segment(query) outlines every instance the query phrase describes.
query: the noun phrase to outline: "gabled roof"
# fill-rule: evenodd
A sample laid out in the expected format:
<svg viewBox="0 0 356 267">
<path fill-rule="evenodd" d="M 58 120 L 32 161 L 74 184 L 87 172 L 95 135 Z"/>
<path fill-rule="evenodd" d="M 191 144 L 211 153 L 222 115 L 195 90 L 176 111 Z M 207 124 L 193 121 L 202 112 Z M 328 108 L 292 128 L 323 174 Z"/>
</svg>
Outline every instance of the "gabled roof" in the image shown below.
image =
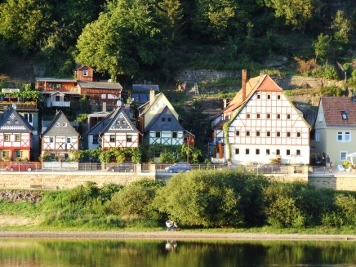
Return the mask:
<svg viewBox="0 0 356 267">
<path fill-rule="evenodd" d="M 53 120 L 44 131 L 43 130 L 42 136 L 46 135 L 59 136 L 75 136 L 75 135 L 79 136 L 78 132 L 75 129 L 62 111 L 57 111 L 57 112 Z"/>
<path fill-rule="evenodd" d="M 254 93 L 258 91 L 271 92 L 276 92 L 283 91 L 281 87 L 279 87 L 269 75 L 265 74 L 266 75 L 262 75 L 249 79 L 247 83 L 246 84 L 246 99 L 243 99 L 243 94 L 242 89 L 239 91 L 224 110 L 224 114 L 229 113 L 230 113 L 235 110 L 251 97 Z"/>
<path fill-rule="evenodd" d="M 24 133 L 32 133 L 33 129 L 33 128 L 15 109 L 11 108 L 9 108 L 0 118 L 0 132 L 5 133 L 5 132 Z"/>
<path fill-rule="evenodd" d="M 326 126 L 330 127 L 334 126 L 341 127 L 356 127 L 356 101 L 354 102 L 352 97 L 321 97 L 320 101 L 319 106 L 322 105 Z"/>
<path fill-rule="evenodd" d="M 148 101 L 144 104 L 138 107 L 139 114 L 140 116 L 147 112 L 150 108 L 155 102 L 159 101 L 159 100 L 163 95 L 163 93 L 160 93 L 154 96 L 154 101 L 153 99 L 152 105 L 150 105 L 150 101 L 148 98 Z"/>
<path fill-rule="evenodd" d="M 73 79 L 67 78 L 59 78 L 43 77 L 39 77 L 35 78 L 36 82 L 58 82 L 60 83 L 65 82 L 76 83 L 77 81 Z"/>
<path fill-rule="evenodd" d="M 123 88 L 121 84 L 120 83 L 104 82 L 90 82 L 78 81 L 78 85 L 82 88 L 86 88 L 101 89 L 119 90 L 122 90 Z"/>
<path fill-rule="evenodd" d="M 129 118 L 125 111 L 122 107 L 119 107 L 106 116 L 104 119 L 99 122 L 92 128 L 88 134 L 89 135 L 101 135 L 105 133 L 124 132 L 134 133 L 138 133 L 139 132 L 135 126 Z"/>
<path fill-rule="evenodd" d="M 162 108 L 162 109 L 151 121 L 147 126 L 145 129 L 145 132 L 152 131 L 183 131 L 184 129 L 183 127 L 176 118 L 170 109 L 166 106 Z"/>
</svg>

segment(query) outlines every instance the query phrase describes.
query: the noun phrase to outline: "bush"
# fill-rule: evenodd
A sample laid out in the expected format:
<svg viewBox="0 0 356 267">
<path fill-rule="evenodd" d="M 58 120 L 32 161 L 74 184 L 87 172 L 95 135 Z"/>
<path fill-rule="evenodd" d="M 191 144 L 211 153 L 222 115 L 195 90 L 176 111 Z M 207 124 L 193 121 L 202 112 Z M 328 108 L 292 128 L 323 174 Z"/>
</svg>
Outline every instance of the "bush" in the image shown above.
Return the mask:
<svg viewBox="0 0 356 267">
<path fill-rule="evenodd" d="M 191 172 L 174 176 L 167 184 L 167 185 L 158 191 L 154 204 L 159 211 L 166 214 L 169 219 L 176 221 L 179 225 L 188 226 L 218 227 L 225 226 L 231 227 L 245 225 L 247 217 L 249 221 L 262 221 L 260 210 L 261 205 L 258 202 L 263 198 L 259 195 L 262 191 L 261 187 L 268 181 L 260 177 L 250 174 L 231 171 L 218 172 L 212 171 L 199 171 L 197 172 Z M 246 211 L 251 211 L 248 215 Z"/>
<path fill-rule="evenodd" d="M 356 194 L 346 193 L 341 194 L 341 193 L 336 196 L 335 200 L 335 204 L 337 208 L 337 212 L 343 219 L 344 224 L 346 225 L 355 226 L 356 224 Z"/>
<path fill-rule="evenodd" d="M 163 186 L 163 184 L 152 181 L 153 180 L 144 179 L 132 183 L 126 186 L 114 195 L 111 200 L 106 204 L 106 208 L 108 212 L 124 217 L 126 219 L 138 219 L 136 218 L 145 219 L 160 219 L 158 214 L 151 204 L 155 196 L 157 189 Z"/>
<path fill-rule="evenodd" d="M 312 72 L 313 77 L 315 77 L 327 79 L 332 79 L 334 80 L 338 79 L 338 75 L 337 71 L 335 67 L 326 63 L 325 65 L 315 67 Z"/>
</svg>

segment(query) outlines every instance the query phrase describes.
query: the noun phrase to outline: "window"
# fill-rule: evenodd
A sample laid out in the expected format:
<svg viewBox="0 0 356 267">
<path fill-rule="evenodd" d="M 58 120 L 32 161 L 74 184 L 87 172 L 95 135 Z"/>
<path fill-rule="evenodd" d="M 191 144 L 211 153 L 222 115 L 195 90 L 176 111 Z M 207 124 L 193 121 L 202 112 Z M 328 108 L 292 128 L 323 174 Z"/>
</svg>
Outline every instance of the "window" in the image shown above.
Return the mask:
<svg viewBox="0 0 356 267">
<path fill-rule="evenodd" d="M 165 122 L 165 117 L 162 117 L 162 122 Z"/>
<path fill-rule="evenodd" d="M 58 95 L 56 96 L 55 97 L 55 101 L 60 102 L 61 100 L 60 96 Z"/>
<path fill-rule="evenodd" d="M 290 131 L 289 133 L 288 131 L 286 134 L 287 137 L 290 137 L 291 135 Z"/>
<path fill-rule="evenodd" d="M 110 135 L 109 138 L 110 142 L 115 142 L 115 135 Z"/>
<path fill-rule="evenodd" d="M 342 111 L 341 114 L 342 120 L 347 120 L 348 118 L 347 113 L 344 111 Z"/>
<path fill-rule="evenodd" d="M 301 151 L 300 150 L 296 150 L 296 155 L 299 156 L 301 155 Z"/>
<path fill-rule="evenodd" d="M 351 132 L 347 131 L 340 131 L 338 132 L 337 133 L 337 141 L 340 142 L 351 142 Z"/>
<path fill-rule="evenodd" d="M 299 132 L 297 132 L 297 137 L 301 137 L 301 133 Z"/>
<path fill-rule="evenodd" d="M 167 122 L 171 122 L 171 118 L 166 119 L 169 121 Z"/>
<path fill-rule="evenodd" d="M 10 120 L 6 120 L 8 121 L 5 123 L 10 124 L 11 123 Z"/>
<path fill-rule="evenodd" d="M 173 133 L 172 131 L 172 138 L 178 138 L 178 134 L 175 130 Z"/>
<path fill-rule="evenodd" d="M 268 120 L 269 119 L 270 119 L 271 116 L 268 112 L 266 116 Z"/>
<path fill-rule="evenodd" d="M 159 132 L 155 132 L 155 136 L 156 138 L 160 138 L 161 137 L 161 133 Z"/>
<path fill-rule="evenodd" d="M 320 134 L 319 130 L 315 130 L 315 140 L 316 142 L 320 142 Z"/>
<path fill-rule="evenodd" d="M 120 125 L 121 123 L 120 119 L 119 121 L 118 119 L 116 122 L 117 125 Z"/>
<path fill-rule="evenodd" d="M 256 131 L 256 136 L 260 136 L 260 131 Z"/>
<path fill-rule="evenodd" d="M 240 132 L 239 134 L 239 130 L 238 130 L 235 132 L 236 136 L 239 136 Z"/>
<path fill-rule="evenodd" d="M 261 95 L 259 94 L 257 94 L 257 99 L 260 99 L 261 97 Z"/>
<path fill-rule="evenodd" d="M 94 135 L 93 138 L 93 142 L 91 143 L 95 144 L 98 144 L 98 135 Z"/>
<path fill-rule="evenodd" d="M 346 159 L 347 151 L 341 151 L 340 154 L 340 159 L 341 161 L 345 161 Z"/>
<path fill-rule="evenodd" d="M 281 114 L 277 114 L 277 119 L 281 119 Z"/>
<path fill-rule="evenodd" d="M 281 136 L 281 133 L 279 132 L 276 133 L 278 138 L 279 137 Z"/>
<path fill-rule="evenodd" d="M 24 116 L 25 120 L 26 120 L 30 123 L 34 122 L 33 121 L 33 114 L 29 113 L 25 113 Z"/>
<path fill-rule="evenodd" d="M 50 143 L 54 143 L 54 137 L 50 137 L 49 140 Z"/>
<path fill-rule="evenodd" d="M 67 122 L 63 122 L 62 126 L 65 127 L 67 127 Z"/>
<path fill-rule="evenodd" d="M 266 155 L 270 155 L 270 149 L 266 149 Z"/>
<path fill-rule="evenodd" d="M 279 94 L 277 97 L 278 100 L 282 98 L 281 97 Z"/>
<path fill-rule="evenodd" d="M 126 142 L 132 142 L 132 135 L 127 135 L 126 138 Z"/>
<path fill-rule="evenodd" d="M 246 136 L 250 136 L 250 131 L 246 131 Z"/>
<path fill-rule="evenodd" d="M 276 151 L 276 155 L 280 155 L 280 149 L 277 149 Z"/>
<path fill-rule="evenodd" d="M 247 113 L 246 116 L 249 120 L 251 116 L 250 113 Z"/>
<path fill-rule="evenodd" d="M 83 71 L 83 76 L 88 76 L 88 71 L 89 70 L 85 69 Z"/>
<path fill-rule="evenodd" d="M 287 114 L 287 119 L 291 119 L 291 115 L 289 114 Z"/>
<path fill-rule="evenodd" d="M 246 155 L 249 155 L 250 152 L 249 149 L 246 149 Z"/>
<path fill-rule="evenodd" d="M 271 95 L 267 95 L 267 99 L 271 99 Z"/>
<path fill-rule="evenodd" d="M 8 142 L 9 140 L 10 142 L 10 134 L 4 134 L 4 141 Z"/>
<path fill-rule="evenodd" d="M 260 113 L 257 113 L 256 118 L 259 119 L 260 119 L 261 115 Z"/>
<path fill-rule="evenodd" d="M 267 131 L 267 137 L 270 137 L 271 135 L 270 131 Z"/>
<path fill-rule="evenodd" d="M 61 125 L 59 124 L 61 123 L 57 122 L 55 127 L 59 127 Z"/>
<path fill-rule="evenodd" d="M 290 156 L 289 155 L 291 154 L 289 149 L 286 150 L 286 155 Z"/>
<path fill-rule="evenodd" d="M 256 149 L 256 155 L 259 155 L 260 153 L 260 149 Z"/>
<path fill-rule="evenodd" d="M 66 138 L 66 142 L 67 144 L 71 143 L 71 138 L 69 137 Z"/>
<path fill-rule="evenodd" d="M 1 157 L 4 158 L 9 159 L 10 154 L 9 151 L 7 151 L 3 150 L 2 152 L 1 150 Z"/>
<path fill-rule="evenodd" d="M 235 150 L 235 154 L 238 155 L 239 153 L 239 149 L 237 147 Z"/>
<path fill-rule="evenodd" d="M 19 150 L 15 150 L 14 153 L 15 160 L 17 158 L 22 158 L 23 154 L 23 151 Z"/>
<path fill-rule="evenodd" d="M 16 142 L 20 142 L 21 140 L 21 135 L 19 134 L 15 134 L 15 140 Z"/>
<path fill-rule="evenodd" d="M 15 120 L 15 125 L 18 125 L 19 123 L 19 121 L 17 120 Z"/>
</svg>

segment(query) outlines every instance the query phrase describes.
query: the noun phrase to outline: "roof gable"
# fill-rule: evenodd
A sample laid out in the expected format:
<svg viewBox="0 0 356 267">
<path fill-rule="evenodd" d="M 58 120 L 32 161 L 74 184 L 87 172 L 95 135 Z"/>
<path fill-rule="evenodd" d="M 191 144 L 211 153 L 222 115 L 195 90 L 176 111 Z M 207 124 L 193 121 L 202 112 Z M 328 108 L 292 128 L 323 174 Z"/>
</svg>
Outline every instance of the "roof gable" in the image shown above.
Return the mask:
<svg viewBox="0 0 356 267">
<path fill-rule="evenodd" d="M 30 133 L 33 131 L 33 127 L 15 110 L 15 109 L 11 108 L 5 112 L 0 122 L 0 132 L 4 133 L 5 132 L 13 132 L 26 133 Z"/>
<path fill-rule="evenodd" d="M 107 124 L 103 125 L 101 132 L 101 134 L 107 133 L 124 132 L 134 133 L 138 133 L 137 129 L 127 115 L 125 111 L 122 107 L 118 108 L 117 108 L 114 112 L 109 115 L 110 120 L 107 120 Z"/>
<path fill-rule="evenodd" d="M 167 107 L 164 107 L 160 113 L 155 116 L 147 126 L 145 129 L 146 133 L 148 131 L 183 131 L 184 129 L 183 127 L 174 115 L 170 109 L 166 106 Z"/>
<path fill-rule="evenodd" d="M 46 135 L 57 136 L 63 135 L 64 136 L 75 136 L 75 135 L 79 136 L 78 132 L 75 129 L 67 118 L 62 111 L 58 111 L 55 116 L 53 120 L 44 131 L 43 130 L 42 136 Z"/>
</svg>

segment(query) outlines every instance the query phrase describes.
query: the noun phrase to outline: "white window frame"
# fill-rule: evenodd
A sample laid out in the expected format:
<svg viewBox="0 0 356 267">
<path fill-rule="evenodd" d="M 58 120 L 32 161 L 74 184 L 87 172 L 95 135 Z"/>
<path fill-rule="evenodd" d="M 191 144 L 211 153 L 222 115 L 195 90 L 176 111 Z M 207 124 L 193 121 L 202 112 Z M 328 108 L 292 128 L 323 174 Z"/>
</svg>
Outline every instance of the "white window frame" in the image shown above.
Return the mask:
<svg viewBox="0 0 356 267">
<path fill-rule="evenodd" d="M 320 134 L 319 130 L 316 129 L 315 132 L 315 142 L 320 142 Z"/>
<path fill-rule="evenodd" d="M 351 142 L 352 138 L 351 137 L 351 132 L 349 131 L 337 131 L 336 137 L 336 141 L 339 142 Z"/>
<path fill-rule="evenodd" d="M 346 151 L 340 151 L 340 159 L 342 162 L 346 160 L 346 155 L 349 153 Z M 344 153 L 344 158 L 343 156 Z"/>
</svg>

